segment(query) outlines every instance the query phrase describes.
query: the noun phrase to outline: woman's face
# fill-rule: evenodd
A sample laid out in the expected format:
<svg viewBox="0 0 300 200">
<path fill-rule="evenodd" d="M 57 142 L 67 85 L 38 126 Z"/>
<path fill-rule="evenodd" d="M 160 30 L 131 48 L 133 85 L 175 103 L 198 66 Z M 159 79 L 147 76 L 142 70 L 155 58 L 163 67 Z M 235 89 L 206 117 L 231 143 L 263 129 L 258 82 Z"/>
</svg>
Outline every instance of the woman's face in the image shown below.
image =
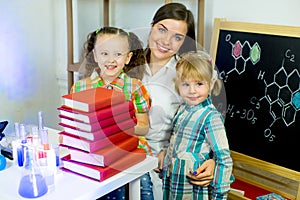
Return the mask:
<svg viewBox="0 0 300 200">
<path fill-rule="evenodd" d="M 173 55 L 177 53 L 184 41 L 187 31 L 187 23 L 184 21 L 172 19 L 166 19 L 160 21 L 153 26 L 150 33 L 148 42 L 151 50 L 151 58 L 153 58 L 156 60 L 161 60 L 170 59 Z"/>
</svg>

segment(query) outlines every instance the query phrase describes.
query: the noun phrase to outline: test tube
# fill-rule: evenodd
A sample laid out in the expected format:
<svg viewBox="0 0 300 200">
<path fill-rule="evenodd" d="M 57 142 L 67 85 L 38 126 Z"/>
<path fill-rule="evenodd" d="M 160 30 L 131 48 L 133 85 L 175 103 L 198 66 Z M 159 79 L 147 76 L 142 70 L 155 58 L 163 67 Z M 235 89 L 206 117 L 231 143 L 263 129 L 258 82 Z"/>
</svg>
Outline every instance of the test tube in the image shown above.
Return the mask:
<svg viewBox="0 0 300 200">
<path fill-rule="evenodd" d="M 41 131 L 40 129 L 41 138 L 44 150 L 48 150 L 50 149 L 48 139 L 48 130 L 46 129 L 42 129 Z"/>
<path fill-rule="evenodd" d="M 27 148 L 23 145 L 26 145 L 26 133 L 25 126 L 24 124 L 20 124 L 20 133 L 21 141 L 21 145 L 17 150 L 18 165 L 21 166 L 23 166 L 24 158 L 25 154 L 24 156 L 24 148 Z"/>
<path fill-rule="evenodd" d="M 20 124 L 16 122 L 14 125 L 15 131 L 15 133 L 16 139 L 20 139 Z"/>
<path fill-rule="evenodd" d="M 43 130 L 44 128 L 43 116 L 43 112 L 41 111 L 39 111 L 38 114 L 39 128 L 39 130 Z"/>
<path fill-rule="evenodd" d="M 38 147 L 39 145 L 39 136 L 38 127 L 37 126 L 33 126 L 32 129 L 32 140 L 33 146 Z"/>
<path fill-rule="evenodd" d="M 15 134 L 15 138 L 12 142 L 13 154 L 14 165 L 18 165 L 18 150 L 20 147 L 20 124 L 16 122 L 14 125 Z"/>
<path fill-rule="evenodd" d="M 20 124 L 20 133 L 21 141 L 23 144 L 26 143 L 26 134 L 25 125 L 24 124 Z"/>
</svg>

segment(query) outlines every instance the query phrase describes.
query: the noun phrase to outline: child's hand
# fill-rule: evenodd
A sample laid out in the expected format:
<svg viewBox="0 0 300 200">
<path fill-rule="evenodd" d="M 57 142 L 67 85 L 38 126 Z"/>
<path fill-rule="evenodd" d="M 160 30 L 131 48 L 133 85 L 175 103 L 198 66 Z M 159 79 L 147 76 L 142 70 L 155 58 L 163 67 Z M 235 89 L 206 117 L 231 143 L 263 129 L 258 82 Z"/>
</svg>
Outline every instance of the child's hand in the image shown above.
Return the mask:
<svg viewBox="0 0 300 200">
<path fill-rule="evenodd" d="M 192 171 L 191 173 L 187 175 L 190 179 L 190 183 L 201 186 L 208 186 L 213 179 L 214 177 L 215 160 L 211 159 L 206 161 L 195 171 Z"/>
<path fill-rule="evenodd" d="M 158 161 L 158 167 L 154 169 L 155 172 L 160 173 L 162 172 L 162 170 L 165 154 L 166 154 L 165 151 L 161 150 L 163 151 L 159 151 L 161 152 L 157 155 Z"/>
</svg>

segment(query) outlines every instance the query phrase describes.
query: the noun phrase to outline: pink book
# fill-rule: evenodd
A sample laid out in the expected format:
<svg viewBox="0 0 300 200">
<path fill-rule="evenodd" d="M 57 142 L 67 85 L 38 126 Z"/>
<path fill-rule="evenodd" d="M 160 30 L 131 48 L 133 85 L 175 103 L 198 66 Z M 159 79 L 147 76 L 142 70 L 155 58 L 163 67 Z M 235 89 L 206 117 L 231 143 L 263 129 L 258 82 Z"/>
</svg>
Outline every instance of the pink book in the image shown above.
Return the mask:
<svg viewBox="0 0 300 200">
<path fill-rule="evenodd" d="M 142 161 L 146 158 L 146 154 L 144 150 L 140 149 L 135 149 L 135 150 L 128 154 L 129 155 L 124 156 L 113 163 L 110 166 L 102 167 L 88 164 L 74 161 L 70 160 L 68 156 L 67 156 L 62 159 L 63 167 L 62 169 L 64 169 L 68 172 L 73 172 L 79 175 L 85 176 L 85 177 L 93 179 L 93 180 L 102 181 L 119 173 L 123 171 L 126 172 L 126 169 Z"/>
<path fill-rule="evenodd" d="M 119 92 L 114 90 L 110 90 L 105 88 L 101 88 L 97 87 L 99 88 L 93 88 L 77 92 L 64 95 L 62 97 L 64 101 L 64 105 L 75 110 L 77 110 L 85 112 L 91 112 L 107 107 L 121 103 L 125 102 L 126 100 L 125 96 L 123 92 Z"/>
<path fill-rule="evenodd" d="M 127 130 L 116 133 L 107 137 L 102 138 L 98 140 L 93 141 L 87 140 L 81 137 L 69 134 L 63 131 L 59 133 L 59 141 L 60 145 L 67 147 L 70 147 L 74 148 L 88 152 L 94 152 L 110 145 L 115 145 L 116 143 L 126 139 L 130 137 L 135 137 L 133 136 L 134 132 L 134 128 L 132 128 Z"/>
<path fill-rule="evenodd" d="M 123 121 L 128 120 L 134 117 L 134 112 L 133 110 L 130 112 L 125 112 L 118 115 L 116 115 L 112 117 L 97 121 L 93 123 L 83 123 L 63 115 L 59 115 L 59 117 L 61 121 L 62 124 L 64 124 L 68 125 L 72 127 L 76 127 L 77 129 L 89 132 L 93 132 L 104 128 L 109 126 L 113 126 L 114 124 L 118 124 Z M 133 120 L 134 124 L 136 123 Z"/>
<path fill-rule="evenodd" d="M 85 123 L 92 123 L 116 116 L 122 113 L 122 114 L 127 113 L 131 113 L 131 111 L 134 111 L 134 106 L 132 102 L 130 101 L 125 101 L 125 102 L 111 106 L 92 112 L 84 112 L 72 109 L 72 108 L 67 107 L 64 105 L 56 109 L 58 109 L 60 113 L 60 114 L 66 117 L 68 117 L 77 121 Z"/>
<path fill-rule="evenodd" d="M 133 136 L 120 141 L 113 145 L 108 145 L 108 146 L 103 148 L 103 149 L 98 150 L 91 153 L 80 150 L 73 148 L 68 148 L 70 155 L 70 159 L 74 161 L 90 164 L 98 166 L 108 166 L 122 157 L 127 155 L 137 148 L 138 144 L 138 137 L 134 136 Z"/>
<path fill-rule="evenodd" d="M 97 130 L 91 131 L 86 131 L 78 127 L 68 125 L 63 123 L 59 123 L 63 128 L 65 132 L 69 134 L 74 135 L 85 138 L 85 139 L 92 140 L 92 141 L 101 139 L 101 138 L 109 136 L 120 131 L 126 130 L 135 126 L 137 121 L 136 120 L 135 118 L 127 120 L 105 127 L 102 129 L 101 128 Z"/>
</svg>

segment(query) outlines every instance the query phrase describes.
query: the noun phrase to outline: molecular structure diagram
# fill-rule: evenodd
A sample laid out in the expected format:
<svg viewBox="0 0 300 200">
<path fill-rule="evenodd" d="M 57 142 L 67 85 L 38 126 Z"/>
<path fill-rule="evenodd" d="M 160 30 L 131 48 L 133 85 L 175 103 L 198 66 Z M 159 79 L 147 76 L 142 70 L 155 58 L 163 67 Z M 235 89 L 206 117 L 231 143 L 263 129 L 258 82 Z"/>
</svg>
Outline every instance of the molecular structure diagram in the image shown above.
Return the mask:
<svg viewBox="0 0 300 200">
<path fill-rule="evenodd" d="M 287 127 L 294 123 L 296 120 L 296 115 L 300 108 L 300 74 L 299 69 L 296 68 L 289 72 L 286 69 L 284 65 L 285 63 L 285 59 L 290 59 L 288 60 L 295 63 L 295 56 L 289 48 L 285 53 L 285 57 L 282 62 L 280 69 L 274 74 L 273 78 L 273 82 L 268 84 L 264 79 L 265 89 L 265 95 L 258 101 L 262 101 L 264 99 L 268 102 L 269 106 L 269 112 L 273 120 L 269 126 L 265 131 L 265 136 L 269 138 L 272 142 L 275 136 L 271 134 L 270 128 L 277 120 L 282 119 Z M 227 72 L 227 75 L 222 74 L 223 72 L 220 74 L 225 82 L 231 72 L 236 71 L 240 75 L 245 71 L 247 63 L 250 60 L 254 66 L 256 64 L 260 61 L 261 55 L 261 50 L 260 45 L 256 42 L 252 47 L 248 41 L 241 43 L 238 39 L 234 44 L 230 40 L 232 35 L 228 34 L 225 39 L 225 40 L 231 44 L 232 48 L 231 54 L 235 61 L 234 68 Z"/>
<path fill-rule="evenodd" d="M 239 40 L 234 43 L 230 42 L 231 36 L 229 33 L 228 35 L 226 35 L 225 41 L 229 42 L 231 44 L 232 48 L 232 57 L 233 57 L 235 61 L 234 68 L 231 70 L 227 72 L 227 74 L 232 73 L 230 72 L 235 71 L 239 74 L 242 74 L 245 70 L 247 62 L 250 60 L 252 63 L 254 65 L 259 62 L 261 53 L 261 49 L 258 43 L 257 42 L 251 47 L 250 43 L 247 41 L 246 41 L 242 44 Z"/>
<path fill-rule="evenodd" d="M 300 74 L 297 68 L 296 68 L 289 73 L 285 70 L 284 63 L 285 59 L 282 60 L 282 65 L 278 71 L 274 75 L 273 81 L 269 84 L 264 80 L 266 86 L 265 91 L 265 96 L 259 100 L 266 99 L 270 106 L 270 110 L 269 111 L 273 119 L 273 121 L 270 126 L 271 127 L 277 119 L 282 119 L 286 126 L 290 126 L 291 124 L 295 122 L 297 113 L 300 109 Z M 287 50 L 286 55 L 288 55 L 289 50 Z"/>
</svg>

